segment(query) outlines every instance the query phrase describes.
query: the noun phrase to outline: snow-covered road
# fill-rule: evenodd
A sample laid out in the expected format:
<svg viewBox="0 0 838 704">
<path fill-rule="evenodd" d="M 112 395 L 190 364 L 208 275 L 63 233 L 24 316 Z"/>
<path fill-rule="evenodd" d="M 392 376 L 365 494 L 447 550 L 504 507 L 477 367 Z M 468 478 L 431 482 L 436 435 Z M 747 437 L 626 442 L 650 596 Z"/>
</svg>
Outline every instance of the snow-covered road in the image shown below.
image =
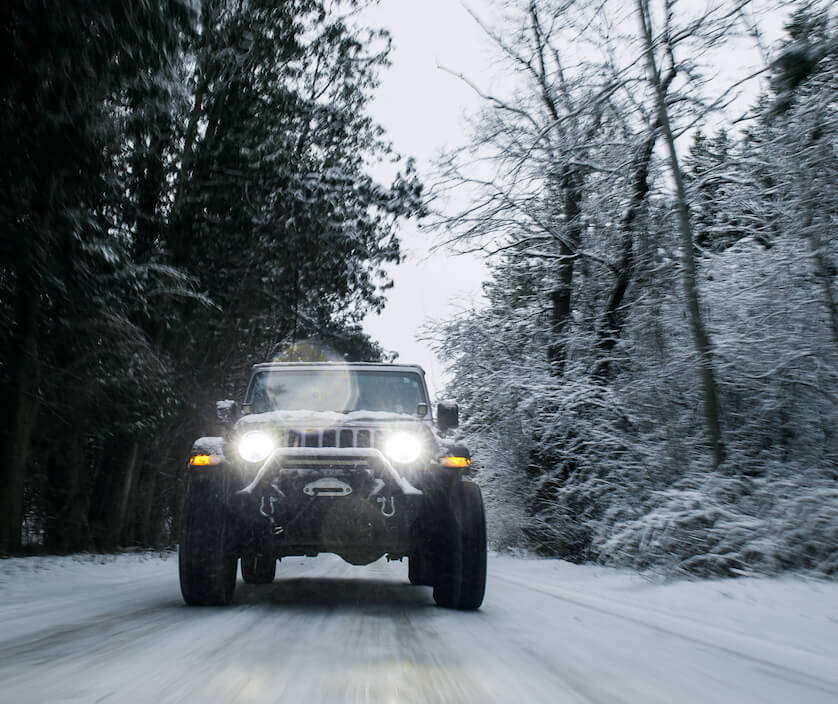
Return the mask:
<svg viewBox="0 0 838 704">
<path fill-rule="evenodd" d="M 179 595 L 175 557 L 123 555 L 113 558 L 31 558 L 0 561 L 0 702 L 12 704 L 59 702 L 202 702 L 450 702 L 458 704 L 493 702 L 664 702 L 772 702 L 793 703 L 838 702 L 838 584 L 796 579 L 750 579 L 656 584 L 631 573 L 551 561 L 495 556 L 490 559 L 487 599 L 481 611 L 463 614 L 434 607 L 429 588 L 408 586 L 406 564 L 378 562 L 368 567 L 353 567 L 332 556 L 283 560 L 273 586 L 239 585 L 232 608 L 186 608 Z"/>
</svg>

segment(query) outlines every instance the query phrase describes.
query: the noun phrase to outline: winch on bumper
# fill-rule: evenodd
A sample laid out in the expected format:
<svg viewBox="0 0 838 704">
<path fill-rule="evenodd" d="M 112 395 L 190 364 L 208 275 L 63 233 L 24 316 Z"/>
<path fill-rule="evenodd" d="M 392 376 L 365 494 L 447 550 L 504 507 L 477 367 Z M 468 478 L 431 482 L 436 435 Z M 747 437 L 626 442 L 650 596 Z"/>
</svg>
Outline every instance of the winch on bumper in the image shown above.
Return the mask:
<svg viewBox="0 0 838 704">
<path fill-rule="evenodd" d="M 259 544 L 264 544 L 270 535 L 273 549 L 280 553 L 291 554 L 308 550 L 335 551 L 347 558 L 352 558 L 353 548 L 364 548 L 364 555 L 358 562 L 368 561 L 366 555 L 371 552 L 408 552 L 412 527 L 421 515 L 423 492 L 398 472 L 378 448 L 282 447 L 275 450 L 260 466 L 251 480 L 232 496 L 231 506 L 244 525 L 246 535 Z"/>
</svg>

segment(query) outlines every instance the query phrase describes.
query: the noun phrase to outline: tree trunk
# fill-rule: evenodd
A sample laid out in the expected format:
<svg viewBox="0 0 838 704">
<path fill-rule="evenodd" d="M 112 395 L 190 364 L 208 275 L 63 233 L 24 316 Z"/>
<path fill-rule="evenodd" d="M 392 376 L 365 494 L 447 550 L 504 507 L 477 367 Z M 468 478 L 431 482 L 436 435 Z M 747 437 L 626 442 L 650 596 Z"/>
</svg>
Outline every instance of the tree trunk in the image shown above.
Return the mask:
<svg viewBox="0 0 838 704">
<path fill-rule="evenodd" d="M 158 130 L 154 131 L 147 151 L 135 159 L 136 165 L 144 174 L 137 187 L 137 209 L 132 257 L 136 263 L 145 264 L 151 259 L 156 248 L 161 224 L 156 217 L 166 185 L 166 172 L 164 154 L 170 139 L 170 129 L 167 116 L 159 118 L 163 123 Z"/>
<path fill-rule="evenodd" d="M 676 190 L 676 201 L 682 258 L 682 279 L 690 327 L 699 363 L 699 373 L 702 387 L 704 416 L 711 447 L 714 468 L 718 468 L 724 460 L 725 452 L 721 432 L 720 411 L 711 342 L 702 319 L 694 250 L 694 240 L 690 219 L 687 198 L 670 123 L 662 81 L 655 61 L 651 22 L 647 0 L 637 0 L 638 13 L 641 22 L 650 81 L 655 91 L 659 119 L 668 150 L 670 166 Z"/>
<path fill-rule="evenodd" d="M 119 544 L 125 546 L 136 545 L 138 532 L 137 515 L 141 501 L 140 492 L 142 479 L 144 471 L 145 447 L 141 444 L 136 460 L 130 484 L 127 488 L 127 492 Z"/>
<path fill-rule="evenodd" d="M 822 289 L 824 302 L 829 322 L 833 342 L 838 352 L 838 305 L 834 296 L 832 283 L 835 276 L 835 268 L 826 256 L 824 248 L 816 231 L 813 227 L 814 215 L 814 206 L 809 204 L 802 230 L 813 260 L 815 276 Z"/>
<path fill-rule="evenodd" d="M 138 492 L 138 502 L 136 520 L 136 528 L 135 541 L 146 547 L 153 546 L 152 525 L 152 512 L 158 471 L 155 465 L 146 467 L 140 480 L 140 486 Z"/>
<path fill-rule="evenodd" d="M 175 195 L 169 225 L 169 246 L 173 263 L 177 266 L 183 266 L 188 264 L 191 251 L 191 229 L 190 224 L 184 213 L 188 185 L 191 180 L 195 146 L 197 141 L 199 124 L 208 83 L 206 76 L 202 75 L 197 86 L 194 102 L 187 127 L 181 159 L 181 167 L 178 175 Z"/>
<path fill-rule="evenodd" d="M 166 478 L 160 470 L 156 470 L 151 493 L 149 497 L 148 512 L 146 518 L 146 544 L 151 547 L 162 547 L 170 542 L 168 535 L 164 541 L 164 532 L 165 517 L 164 504 L 171 505 L 169 498 L 173 492 L 165 484 Z M 175 540 L 178 533 L 174 532 Z M 180 511 L 180 506 L 175 510 Z"/>
<path fill-rule="evenodd" d="M 67 439 L 53 454 L 48 463 L 48 485 L 49 511 L 46 524 L 46 546 L 51 552 L 66 553 L 81 551 L 89 548 L 89 534 L 88 513 L 89 493 L 87 484 L 88 466 L 85 449 L 87 437 L 77 426 L 70 426 L 65 434 Z"/>
<path fill-rule="evenodd" d="M 621 334 L 623 322 L 620 309 L 631 280 L 634 268 L 634 229 L 638 212 L 649 190 L 648 179 L 648 169 L 657 136 L 657 124 L 638 152 L 633 161 L 633 179 L 631 200 L 621 220 L 620 229 L 622 236 L 622 251 L 615 282 L 610 295 L 598 330 L 597 349 L 597 361 L 592 375 L 602 382 L 607 378 L 610 367 L 610 354 Z"/>
<path fill-rule="evenodd" d="M 578 172 L 568 171 L 562 179 L 560 190 L 563 204 L 564 234 L 559 243 L 560 256 L 555 288 L 551 291 L 551 340 L 547 353 L 551 371 L 557 378 L 564 374 L 566 358 L 566 348 L 565 331 L 571 315 L 572 285 L 575 264 L 581 239 L 581 224 L 578 219 L 581 212 L 582 190 L 582 177 Z"/>
<path fill-rule="evenodd" d="M 135 440 L 122 442 L 122 446 L 126 450 L 115 459 L 121 465 L 107 509 L 103 542 L 106 550 L 113 550 L 118 547 L 125 523 L 127 506 L 131 487 L 134 483 L 135 473 L 137 469 L 139 450 L 139 443 Z"/>
<path fill-rule="evenodd" d="M 8 357 L 9 382 L 0 395 L 0 406 L 3 410 L 2 441 L 0 448 L 0 553 L 13 553 L 21 548 L 21 527 L 23 515 L 23 492 L 28 454 L 39 405 L 38 387 L 40 366 L 37 339 L 37 331 L 40 312 L 40 300 L 37 289 L 27 277 L 18 277 L 16 319 L 10 342 L 10 353 Z"/>
<path fill-rule="evenodd" d="M 130 489 L 135 480 L 134 476 L 138 466 L 139 442 L 123 435 L 118 435 L 109 439 L 105 442 L 99 467 L 95 473 L 91 495 L 89 518 L 97 549 L 104 551 L 112 551 L 118 547 L 125 522 Z"/>
</svg>

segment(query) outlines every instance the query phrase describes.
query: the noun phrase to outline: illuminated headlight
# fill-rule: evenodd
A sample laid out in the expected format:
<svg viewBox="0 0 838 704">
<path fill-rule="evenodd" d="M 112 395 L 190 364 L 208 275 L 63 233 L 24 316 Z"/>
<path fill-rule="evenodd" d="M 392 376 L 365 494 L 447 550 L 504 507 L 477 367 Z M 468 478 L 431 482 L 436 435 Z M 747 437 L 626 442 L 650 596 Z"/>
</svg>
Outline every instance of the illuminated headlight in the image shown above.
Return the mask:
<svg viewBox="0 0 838 704">
<path fill-rule="evenodd" d="M 384 452 L 387 457 L 398 464 L 408 464 L 417 460 L 422 453 L 423 446 L 419 438 L 415 434 L 404 432 L 399 432 L 388 437 L 384 445 Z"/>
<path fill-rule="evenodd" d="M 238 452 L 243 459 L 248 462 L 262 462 L 274 451 L 274 439 L 267 433 L 260 431 L 252 431 L 243 435 L 238 444 Z"/>
</svg>

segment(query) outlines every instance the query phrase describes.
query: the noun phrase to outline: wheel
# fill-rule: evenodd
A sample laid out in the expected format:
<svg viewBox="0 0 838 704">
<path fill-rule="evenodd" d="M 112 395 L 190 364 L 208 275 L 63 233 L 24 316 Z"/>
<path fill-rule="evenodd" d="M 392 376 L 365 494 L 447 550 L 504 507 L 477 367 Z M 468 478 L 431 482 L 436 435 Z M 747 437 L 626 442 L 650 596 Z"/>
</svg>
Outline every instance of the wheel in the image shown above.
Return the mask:
<svg viewBox="0 0 838 704">
<path fill-rule="evenodd" d="M 275 577 L 277 560 L 275 556 L 261 554 L 254 551 L 248 551 L 243 554 L 240 562 L 242 578 L 244 582 L 250 584 L 268 584 L 272 583 Z"/>
<path fill-rule="evenodd" d="M 471 481 L 463 480 L 454 488 L 449 503 L 449 515 L 437 537 L 434 555 L 433 595 L 436 603 L 442 607 L 465 610 L 479 609 L 484 597 L 486 580 L 486 562 L 487 554 L 485 516 L 482 495 L 478 486 Z"/>
<path fill-rule="evenodd" d="M 179 550 L 179 573 L 182 596 L 187 604 L 201 606 L 227 605 L 231 602 L 235 591 L 237 559 L 231 548 L 233 528 L 224 503 L 224 490 L 213 477 L 193 477 L 189 481 L 182 511 Z"/>
<path fill-rule="evenodd" d="M 433 565 L 429 556 L 423 552 L 411 553 L 408 557 L 408 575 L 410 583 L 414 585 L 422 585 L 431 586 L 433 583 Z"/>
</svg>

